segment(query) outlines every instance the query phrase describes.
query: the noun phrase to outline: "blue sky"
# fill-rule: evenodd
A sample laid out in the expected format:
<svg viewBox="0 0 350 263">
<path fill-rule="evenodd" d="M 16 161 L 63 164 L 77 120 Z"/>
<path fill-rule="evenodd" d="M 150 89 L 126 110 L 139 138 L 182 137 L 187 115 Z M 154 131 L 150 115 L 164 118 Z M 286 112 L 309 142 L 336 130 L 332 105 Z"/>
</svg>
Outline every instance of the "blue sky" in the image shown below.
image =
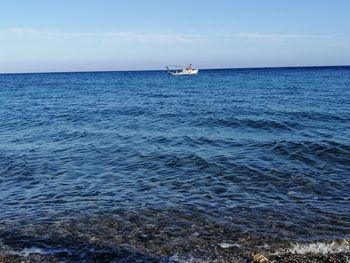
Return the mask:
<svg viewBox="0 0 350 263">
<path fill-rule="evenodd" d="M 184 65 L 190 63 L 200 68 L 288 66 L 323 65 L 350 65 L 350 0 L 295 0 L 291 1 L 275 0 L 178 0 L 174 1 L 158 0 L 10 0 L 0 0 L 0 72 L 72 71 L 99 70 L 117 70 L 162 69 L 166 65 Z"/>
</svg>

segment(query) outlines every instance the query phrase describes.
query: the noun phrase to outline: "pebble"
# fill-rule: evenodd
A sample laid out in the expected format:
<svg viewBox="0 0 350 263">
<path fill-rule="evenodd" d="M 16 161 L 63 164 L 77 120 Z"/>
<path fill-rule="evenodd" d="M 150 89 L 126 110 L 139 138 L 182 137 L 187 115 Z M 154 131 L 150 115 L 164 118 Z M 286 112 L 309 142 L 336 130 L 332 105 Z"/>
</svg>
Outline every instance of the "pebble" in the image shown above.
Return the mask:
<svg viewBox="0 0 350 263">
<path fill-rule="evenodd" d="M 258 263 L 265 263 L 269 262 L 268 258 L 261 254 L 257 254 L 253 255 L 253 262 Z"/>
</svg>

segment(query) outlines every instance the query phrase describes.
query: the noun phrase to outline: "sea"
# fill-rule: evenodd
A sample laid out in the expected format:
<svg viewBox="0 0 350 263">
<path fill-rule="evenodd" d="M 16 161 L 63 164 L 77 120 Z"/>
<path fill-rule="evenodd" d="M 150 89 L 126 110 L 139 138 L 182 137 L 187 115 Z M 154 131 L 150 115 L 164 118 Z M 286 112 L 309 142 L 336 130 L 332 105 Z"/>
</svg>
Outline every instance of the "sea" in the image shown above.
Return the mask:
<svg viewBox="0 0 350 263">
<path fill-rule="evenodd" d="M 262 257 L 281 257 L 288 254 L 305 255 L 350 254 L 350 67 L 298 67 L 290 68 L 229 69 L 201 70 L 198 75 L 174 77 L 163 71 L 89 72 L 69 73 L 0 74 L 0 259 L 18 261 L 27 259 L 36 262 L 230 262 L 250 262 L 257 253 Z"/>
</svg>

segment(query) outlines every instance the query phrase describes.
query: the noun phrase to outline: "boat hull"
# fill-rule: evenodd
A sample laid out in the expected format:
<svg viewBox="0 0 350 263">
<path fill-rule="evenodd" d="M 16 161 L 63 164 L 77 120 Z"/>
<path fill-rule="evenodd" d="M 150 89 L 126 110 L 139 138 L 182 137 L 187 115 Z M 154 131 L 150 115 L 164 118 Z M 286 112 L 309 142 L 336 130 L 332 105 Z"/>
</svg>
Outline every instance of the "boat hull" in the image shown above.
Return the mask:
<svg viewBox="0 0 350 263">
<path fill-rule="evenodd" d="M 198 74 L 198 69 L 192 69 L 194 70 L 177 71 L 175 72 L 169 71 L 169 74 L 173 76 L 177 76 L 190 75 L 194 75 Z"/>
</svg>

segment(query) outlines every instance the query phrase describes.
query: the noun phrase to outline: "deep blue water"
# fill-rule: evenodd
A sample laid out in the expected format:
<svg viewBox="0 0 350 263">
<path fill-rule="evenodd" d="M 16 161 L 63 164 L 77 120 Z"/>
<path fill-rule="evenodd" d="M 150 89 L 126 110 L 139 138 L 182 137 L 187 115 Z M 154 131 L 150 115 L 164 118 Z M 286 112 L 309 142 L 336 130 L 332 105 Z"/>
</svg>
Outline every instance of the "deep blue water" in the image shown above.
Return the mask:
<svg viewBox="0 0 350 263">
<path fill-rule="evenodd" d="M 202 70 L 198 76 L 184 77 L 171 77 L 161 71 L 0 75 L 0 249 L 18 253 L 32 247 L 48 250 L 52 253 L 81 253 L 101 244 L 105 247 L 126 245 L 131 249 L 148 256 L 168 256 L 183 251 L 191 251 L 193 246 L 205 249 L 221 242 L 232 242 L 235 246 L 268 245 L 290 241 L 338 240 L 350 237 L 350 67 L 318 68 L 239 69 L 217 70 Z"/>
</svg>

